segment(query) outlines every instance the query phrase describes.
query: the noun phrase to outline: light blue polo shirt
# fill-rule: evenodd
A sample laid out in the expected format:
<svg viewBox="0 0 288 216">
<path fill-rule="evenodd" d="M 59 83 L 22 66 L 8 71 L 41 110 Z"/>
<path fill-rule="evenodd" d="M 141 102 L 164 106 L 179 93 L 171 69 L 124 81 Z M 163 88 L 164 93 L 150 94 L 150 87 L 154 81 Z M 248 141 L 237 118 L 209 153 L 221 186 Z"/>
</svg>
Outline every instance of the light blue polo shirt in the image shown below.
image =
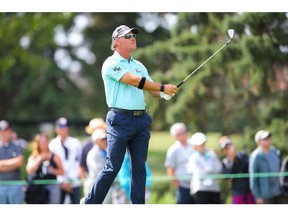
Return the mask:
<svg viewBox="0 0 288 216">
<path fill-rule="evenodd" d="M 129 72 L 142 77 L 146 77 L 147 80 L 153 81 L 149 75 L 147 70 L 144 65 L 140 62 L 136 60 L 131 56 L 130 61 L 124 58 L 118 53 L 115 51 L 113 55 L 107 58 L 102 67 L 102 76 L 104 83 L 105 90 L 106 100 L 108 107 L 120 108 L 130 110 L 142 110 L 146 108 L 146 105 L 143 90 L 137 88 L 131 85 L 125 83 L 119 81 L 125 73 Z"/>
</svg>

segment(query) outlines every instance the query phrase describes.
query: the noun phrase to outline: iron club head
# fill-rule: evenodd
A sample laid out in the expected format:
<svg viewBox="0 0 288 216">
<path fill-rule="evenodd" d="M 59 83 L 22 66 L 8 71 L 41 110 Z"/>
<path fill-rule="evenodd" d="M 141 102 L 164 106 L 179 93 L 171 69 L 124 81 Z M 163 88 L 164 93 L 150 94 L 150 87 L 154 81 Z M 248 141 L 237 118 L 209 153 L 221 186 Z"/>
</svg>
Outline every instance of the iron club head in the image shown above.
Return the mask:
<svg viewBox="0 0 288 216">
<path fill-rule="evenodd" d="M 231 39 L 233 39 L 235 32 L 235 30 L 233 29 L 228 29 L 228 34 Z"/>
</svg>

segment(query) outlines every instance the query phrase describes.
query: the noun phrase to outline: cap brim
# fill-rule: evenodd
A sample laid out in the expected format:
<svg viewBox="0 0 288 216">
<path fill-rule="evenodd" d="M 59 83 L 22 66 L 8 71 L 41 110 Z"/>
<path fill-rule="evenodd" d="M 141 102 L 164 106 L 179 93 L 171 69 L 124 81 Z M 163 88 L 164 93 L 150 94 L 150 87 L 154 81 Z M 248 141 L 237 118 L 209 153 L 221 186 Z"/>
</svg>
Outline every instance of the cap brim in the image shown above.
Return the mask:
<svg viewBox="0 0 288 216">
<path fill-rule="evenodd" d="M 129 33 L 130 32 L 131 32 L 135 34 L 139 34 L 140 32 L 141 31 L 137 28 L 132 28 L 128 29 L 125 31 L 120 35 L 117 37 L 121 37 Z"/>
<path fill-rule="evenodd" d="M 262 134 L 264 135 L 260 138 L 265 139 L 271 136 L 271 133 L 267 131 L 266 133 L 265 131 L 265 134 Z"/>
</svg>

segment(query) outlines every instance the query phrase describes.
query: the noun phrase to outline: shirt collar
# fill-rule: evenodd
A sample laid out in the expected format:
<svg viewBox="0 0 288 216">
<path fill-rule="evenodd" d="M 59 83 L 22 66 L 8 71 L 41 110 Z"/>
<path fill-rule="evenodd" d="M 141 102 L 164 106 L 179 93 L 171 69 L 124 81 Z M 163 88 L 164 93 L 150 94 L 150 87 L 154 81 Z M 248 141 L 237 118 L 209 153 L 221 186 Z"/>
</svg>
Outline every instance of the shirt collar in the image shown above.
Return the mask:
<svg viewBox="0 0 288 216">
<path fill-rule="evenodd" d="M 113 56 L 117 59 L 121 61 L 129 61 L 127 59 L 123 57 L 116 51 L 115 50 Z M 134 60 L 133 56 L 130 56 L 130 62 Z"/>
</svg>

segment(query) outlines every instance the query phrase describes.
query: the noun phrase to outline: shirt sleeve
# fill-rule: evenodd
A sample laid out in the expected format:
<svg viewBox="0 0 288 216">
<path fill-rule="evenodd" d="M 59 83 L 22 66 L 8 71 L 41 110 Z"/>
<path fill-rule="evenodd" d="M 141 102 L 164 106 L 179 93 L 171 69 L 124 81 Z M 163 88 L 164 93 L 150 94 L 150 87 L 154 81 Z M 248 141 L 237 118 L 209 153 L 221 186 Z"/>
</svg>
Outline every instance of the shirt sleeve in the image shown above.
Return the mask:
<svg viewBox="0 0 288 216">
<path fill-rule="evenodd" d="M 103 65 L 102 72 L 104 77 L 118 81 L 120 81 L 120 80 L 125 73 L 128 72 L 128 71 L 120 61 L 111 60 L 107 60 Z"/>
<path fill-rule="evenodd" d="M 176 156 L 174 149 L 170 149 L 172 148 L 168 149 L 166 156 L 165 165 L 166 168 L 170 167 L 175 168 L 176 166 L 176 158 L 175 154 Z"/>
</svg>

